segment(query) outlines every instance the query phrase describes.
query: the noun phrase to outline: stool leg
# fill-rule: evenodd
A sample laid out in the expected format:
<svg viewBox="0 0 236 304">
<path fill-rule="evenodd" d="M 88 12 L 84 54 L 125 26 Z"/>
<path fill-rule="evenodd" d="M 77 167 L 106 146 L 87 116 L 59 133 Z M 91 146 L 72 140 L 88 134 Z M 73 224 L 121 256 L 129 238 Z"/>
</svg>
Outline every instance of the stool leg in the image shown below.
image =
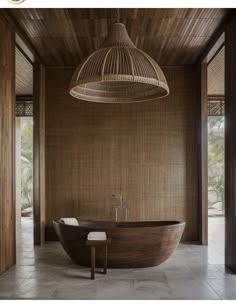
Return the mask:
<svg viewBox="0 0 236 304">
<path fill-rule="evenodd" d="M 103 273 L 106 274 L 107 274 L 107 244 L 105 247 L 104 262 L 104 269 Z"/>
<path fill-rule="evenodd" d="M 95 278 L 95 247 L 93 246 L 91 246 L 91 279 L 94 280 Z"/>
</svg>

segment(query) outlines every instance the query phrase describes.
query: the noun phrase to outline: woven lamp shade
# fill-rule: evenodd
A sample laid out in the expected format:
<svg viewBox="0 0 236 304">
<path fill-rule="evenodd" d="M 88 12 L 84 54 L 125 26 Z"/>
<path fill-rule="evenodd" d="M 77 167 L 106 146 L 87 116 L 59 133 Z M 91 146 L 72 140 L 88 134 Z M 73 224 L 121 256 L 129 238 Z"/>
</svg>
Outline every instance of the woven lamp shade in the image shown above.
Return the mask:
<svg viewBox="0 0 236 304">
<path fill-rule="evenodd" d="M 140 102 L 157 99 L 169 95 L 169 90 L 168 85 L 165 77 L 161 69 L 155 61 L 147 54 L 136 47 L 130 39 L 123 23 L 114 23 L 111 28 L 101 48 L 94 52 L 81 63 L 75 71 L 70 84 L 69 91 L 72 96 L 79 99 L 87 101 L 107 103 L 121 103 Z"/>
</svg>

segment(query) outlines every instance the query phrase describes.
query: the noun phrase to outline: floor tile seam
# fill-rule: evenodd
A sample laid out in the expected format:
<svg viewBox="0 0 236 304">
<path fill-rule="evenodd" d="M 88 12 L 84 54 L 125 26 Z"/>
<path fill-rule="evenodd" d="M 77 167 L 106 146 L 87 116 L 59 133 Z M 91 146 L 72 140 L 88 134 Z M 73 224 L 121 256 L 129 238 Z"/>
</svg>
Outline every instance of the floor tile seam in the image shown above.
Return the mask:
<svg viewBox="0 0 236 304">
<path fill-rule="evenodd" d="M 16 286 L 15 287 L 10 294 L 9 299 L 11 299 L 12 294 L 26 281 L 24 280 L 28 280 L 24 278 L 20 284 Z"/>
<path fill-rule="evenodd" d="M 210 283 L 209 281 L 206 281 L 206 284 L 218 295 L 221 300 L 225 300 L 224 299 L 216 290 Z"/>
</svg>

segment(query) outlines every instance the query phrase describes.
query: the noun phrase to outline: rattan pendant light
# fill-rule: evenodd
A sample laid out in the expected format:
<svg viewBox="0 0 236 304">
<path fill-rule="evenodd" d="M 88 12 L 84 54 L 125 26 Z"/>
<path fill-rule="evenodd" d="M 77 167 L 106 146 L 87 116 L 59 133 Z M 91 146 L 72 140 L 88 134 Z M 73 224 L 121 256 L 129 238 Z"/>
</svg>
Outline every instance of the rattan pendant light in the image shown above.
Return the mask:
<svg viewBox="0 0 236 304">
<path fill-rule="evenodd" d="M 140 102 L 157 99 L 169 95 L 169 88 L 166 79 L 160 67 L 151 57 L 141 50 L 135 47 L 128 34 L 124 24 L 117 22 L 112 25 L 106 38 L 100 49 L 94 52 L 83 61 L 77 68 L 72 78 L 69 89 L 69 93 L 76 98 L 87 101 L 105 103 L 123 103 Z"/>
</svg>

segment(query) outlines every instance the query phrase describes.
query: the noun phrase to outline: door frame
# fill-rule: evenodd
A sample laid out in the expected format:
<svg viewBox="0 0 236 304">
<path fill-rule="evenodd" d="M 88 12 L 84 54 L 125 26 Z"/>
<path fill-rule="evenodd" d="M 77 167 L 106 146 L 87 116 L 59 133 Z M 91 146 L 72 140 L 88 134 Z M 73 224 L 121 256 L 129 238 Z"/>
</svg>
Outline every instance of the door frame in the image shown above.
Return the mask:
<svg viewBox="0 0 236 304">
<path fill-rule="evenodd" d="M 34 220 L 34 245 L 40 245 L 44 242 L 45 238 L 45 69 L 44 65 L 39 62 L 34 62 L 33 67 L 33 106 L 34 110 L 33 117 L 34 124 L 33 131 L 33 200 L 34 208 L 33 206 Z"/>
<path fill-rule="evenodd" d="M 199 72 L 198 70 L 199 78 L 200 96 L 199 98 L 200 100 L 198 108 L 198 149 L 199 153 L 198 164 L 199 162 L 198 169 L 198 225 L 199 229 L 198 230 L 199 240 L 200 244 L 204 245 L 208 245 L 208 105 L 207 82 L 207 66 L 215 57 L 225 45 L 225 34 L 223 29 L 222 32 L 218 38 L 214 42 L 202 58 L 199 64 Z"/>
<path fill-rule="evenodd" d="M 15 38 L 15 45 L 32 65 L 33 67 L 33 95 L 29 97 L 33 100 L 33 241 L 34 245 L 39 245 L 44 242 L 45 202 L 45 93 L 45 67 L 39 60 L 21 37 L 16 33 Z"/>
</svg>

